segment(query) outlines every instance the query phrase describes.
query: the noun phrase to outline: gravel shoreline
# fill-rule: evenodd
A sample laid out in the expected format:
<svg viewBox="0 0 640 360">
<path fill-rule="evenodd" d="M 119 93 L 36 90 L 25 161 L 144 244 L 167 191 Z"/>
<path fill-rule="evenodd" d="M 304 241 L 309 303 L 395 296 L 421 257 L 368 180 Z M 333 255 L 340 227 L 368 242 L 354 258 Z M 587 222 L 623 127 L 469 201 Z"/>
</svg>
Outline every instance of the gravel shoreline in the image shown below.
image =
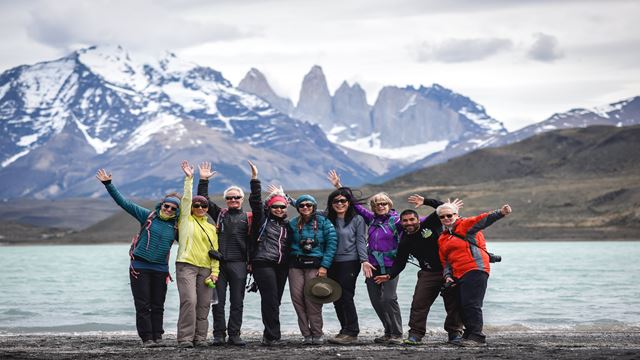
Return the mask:
<svg viewBox="0 0 640 360">
<path fill-rule="evenodd" d="M 208 359 L 217 358 L 234 359 L 239 358 L 252 359 L 383 359 L 387 360 L 406 359 L 477 359 L 481 358 L 522 359 L 640 359 L 640 332 L 508 332 L 491 334 L 488 339 L 489 345 L 485 348 L 462 348 L 446 344 L 442 338 L 428 337 L 421 346 L 408 346 L 404 345 L 390 346 L 372 344 L 373 337 L 360 337 L 360 344 L 348 346 L 331 345 L 315 346 L 302 346 L 299 337 L 291 336 L 284 337 L 284 346 L 273 348 L 260 347 L 258 336 L 245 337 L 249 344 L 245 347 L 236 347 L 230 346 L 181 349 L 175 347 L 175 337 L 168 336 L 166 340 L 168 346 L 161 348 L 141 348 L 138 337 L 122 335 L 0 335 L 0 359 L 133 359 Z"/>
</svg>

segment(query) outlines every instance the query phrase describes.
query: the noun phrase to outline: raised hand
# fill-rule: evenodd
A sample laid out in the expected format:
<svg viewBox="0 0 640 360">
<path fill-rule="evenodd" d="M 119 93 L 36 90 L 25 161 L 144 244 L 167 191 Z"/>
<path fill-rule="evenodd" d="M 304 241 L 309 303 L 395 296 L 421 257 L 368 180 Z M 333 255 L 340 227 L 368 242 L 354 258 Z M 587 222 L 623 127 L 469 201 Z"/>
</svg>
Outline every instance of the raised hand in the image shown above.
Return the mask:
<svg viewBox="0 0 640 360">
<path fill-rule="evenodd" d="M 283 193 L 283 189 L 282 188 L 277 186 L 273 184 L 269 184 L 267 188 L 267 193 L 270 194 L 278 192 L 279 193 Z"/>
<path fill-rule="evenodd" d="M 207 180 L 216 175 L 218 173 L 212 169 L 212 166 L 210 162 L 205 161 L 198 165 L 200 179 Z"/>
<path fill-rule="evenodd" d="M 96 177 L 100 182 L 111 181 L 112 179 L 112 175 L 111 173 L 107 173 L 106 170 L 102 169 L 97 170 Z"/>
<path fill-rule="evenodd" d="M 191 177 L 193 177 L 194 169 L 189 163 L 187 160 L 183 160 L 181 163 L 181 167 L 186 176 L 190 178 Z"/>
<path fill-rule="evenodd" d="M 338 189 L 342 187 L 341 181 L 339 176 L 335 170 L 330 170 L 327 177 L 328 179 L 334 187 Z"/>
<path fill-rule="evenodd" d="M 503 205 L 501 209 L 500 208 L 501 213 L 505 216 L 509 215 L 512 211 L 510 205 L 506 204 L 504 205 Z"/>
<path fill-rule="evenodd" d="M 408 202 L 415 205 L 414 206 L 416 209 L 424 204 L 424 197 L 421 196 L 417 194 L 415 194 L 408 197 Z"/>
<path fill-rule="evenodd" d="M 250 179 L 254 180 L 257 179 L 258 174 L 258 170 L 256 166 L 249 160 L 248 161 L 249 165 L 251 169 L 252 174 L 252 178 Z"/>
<path fill-rule="evenodd" d="M 448 200 L 448 202 L 450 202 L 454 205 L 459 209 L 463 208 L 464 204 L 463 201 L 457 198 L 452 202 Z"/>
</svg>

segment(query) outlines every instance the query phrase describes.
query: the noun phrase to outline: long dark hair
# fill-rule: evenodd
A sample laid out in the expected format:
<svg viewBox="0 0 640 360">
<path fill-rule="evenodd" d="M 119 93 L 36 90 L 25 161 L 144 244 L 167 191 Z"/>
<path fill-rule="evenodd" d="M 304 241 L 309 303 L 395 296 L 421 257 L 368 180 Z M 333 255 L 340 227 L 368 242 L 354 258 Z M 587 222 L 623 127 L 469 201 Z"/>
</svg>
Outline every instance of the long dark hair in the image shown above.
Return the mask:
<svg viewBox="0 0 640 360">
<path fill-rule="evenodd" d="M 339 196 L 344 196 L 348 200 L 349 204 L 347 210 L 345 214 L 345 226 L 347 226 L 356 214 L 353 202 L 353 196 L 349 188 L 341 188 L 332 192 L 328 197 L 326 212 L 328 218 L 335 227 L 336 224 L 337 214 L 332 205 L 335 198 Z"/>
</svg>

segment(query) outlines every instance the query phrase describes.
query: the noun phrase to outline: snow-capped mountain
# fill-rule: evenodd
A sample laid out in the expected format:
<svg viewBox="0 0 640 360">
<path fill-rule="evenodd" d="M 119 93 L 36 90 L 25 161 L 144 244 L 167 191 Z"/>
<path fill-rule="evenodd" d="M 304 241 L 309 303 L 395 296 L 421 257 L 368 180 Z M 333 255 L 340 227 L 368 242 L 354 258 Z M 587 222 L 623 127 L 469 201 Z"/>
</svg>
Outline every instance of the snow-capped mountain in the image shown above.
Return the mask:
<svg viewBox="0 0 640 360">
<path fill-rule="evenodd" d="M 104 192 L 92 175 L 99 166 L 113 170 L 115 182 L 129 194 L 146 197 L 159 195 L 169 190 L 181 190 L 179 162 L 182 158 L 194 162 L 211 160 L 220 176 L 212 181 L 212 191 L 217 191 L 233 183 L 244 185 L 248 182 L 249 170 L 245 160 L 251 159 L 258 163 L 262 180 L 278 182 L 288 188 L 310 188 L 327 187 L 326 172 L 333 168 L 340 168 L 350 183 L 357 185 L 378 175 L 355 162 L 327 139 L 319 127 L 293 119 L 275 109 L 262 99 L 233 87 L 218 71 L 181 60 L 171 53 L 159 60 L 136 58 L 120 47 L 91 47 L 73 53 L 62 59 L 11 69 L 0 75 L 0 122 L 4 136 L 0 142 L 0 180 L 3 185 L 0 198 L 31 197 L 49 198 L 73 196 L 103 196 Z"/>
<path fill-rule="evenodd" d="M 282 113 L 290 116 L 294 108 L 293 103 L 290 99 L 281 97 L 275 93 L 269 84 L 264 74 L 261 73 L 258 69 L 252 68 L 245 76 L 238 85 L 238 89 L 256 95 L 260 97 L 272 105 L 276 109 Z"/>
</svg>

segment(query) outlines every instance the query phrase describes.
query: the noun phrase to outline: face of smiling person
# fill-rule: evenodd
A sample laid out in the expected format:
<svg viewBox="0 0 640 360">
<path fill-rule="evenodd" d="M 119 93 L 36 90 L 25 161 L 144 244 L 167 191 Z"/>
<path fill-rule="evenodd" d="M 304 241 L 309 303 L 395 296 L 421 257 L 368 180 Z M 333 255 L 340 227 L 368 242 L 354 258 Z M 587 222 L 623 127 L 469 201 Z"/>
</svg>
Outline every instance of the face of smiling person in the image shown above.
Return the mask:
<svg viewBox="0 0 640 360">
<path fill-rule="evenodd" d="M 287 205 L 282 202 L 276 202 L 270 206 L 270 213 L 275 216 L 280 218 L 285 216 L 286 212 Z"/>
<path fill-rule="evenodd" d="M 419 220 L 414 214 L 406 214 L 401 217 L 401 224 L 404 230 L 408 233 L 412 233 L 416 232 L 419 228 L 420 225 Z"/>
<path fill-rule="evenodd" d="M 197 203 L 192 204 L 192 209 L 191 214 L 197 217 L 202 217 L 206 215 L 207 214 L 208 206 L 207 204 Z"/>
<path fill-rule="evenodd" d="M 310 216 L 313 212 L 313 204 L 310 202 L 304 202 L 300 204 L 297 209 L 300 214 L 300 215 L 305 216 L 303 217 Z"/>
<path fill-rule="evenodd" d="M 383 215 L 387 214 L 390 210 L 390 206 L 389 203 L 383 200 L 379 200 L 374 203 L 374 206 L 373 210 L 375 214 L 379 215 Z"/>
<path fill-rule="evenodd" d="M 229 209 L 237 209 L 241 208 L 243 200 L 243 199 L 239 191 L 235 190 L 229 190 L 225 196 L 225 200 L 226 204 Z"/>
<path fill-rule="evenodd" d="M 177 209 L 176 205 L 175 205 L 171 203 L 163 203 L 161 206 L 161 212 L 166 216 L 171 216 L 175 215 Z"/>
<path fill-rule="evenodd" d="M 442 209 L 440 214 L 439 215 L 440 220 L 443 225 L 448 227 L 452 225 L 458 218 L 458 214 L 453 212 L 451 209 Z"/>
<path fill-rule="evenodd" d="M 346 213 L 348 209 L 349 203 L 347 200 L 347 198 L 341 195 L 337 195 L 332 201 L 332 207 L 339 217 L 340 216 L 344 216 Z"/>
</svg>

